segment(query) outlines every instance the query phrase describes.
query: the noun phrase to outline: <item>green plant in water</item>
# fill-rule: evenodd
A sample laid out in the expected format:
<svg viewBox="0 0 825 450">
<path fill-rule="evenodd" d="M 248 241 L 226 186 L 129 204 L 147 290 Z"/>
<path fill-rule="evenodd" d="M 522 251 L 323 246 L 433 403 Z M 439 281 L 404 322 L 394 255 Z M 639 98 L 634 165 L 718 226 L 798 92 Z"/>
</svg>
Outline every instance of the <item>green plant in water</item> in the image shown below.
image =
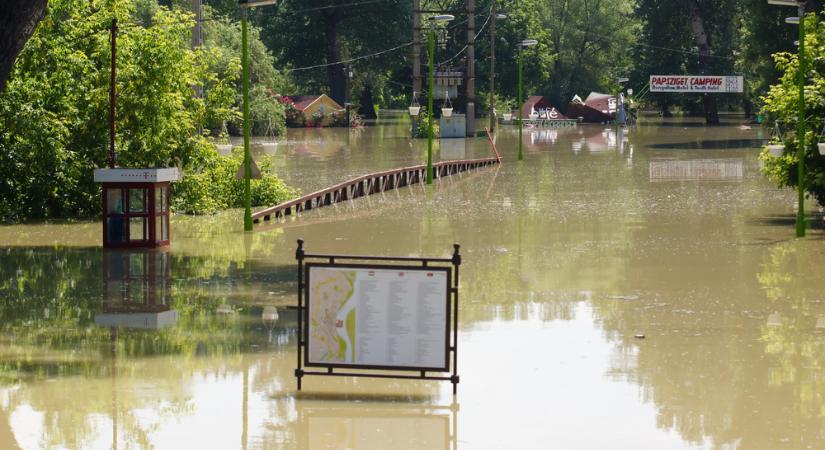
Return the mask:
<svg viewBox="0 0 825 450">
<path fill-rule="evenodd" d="M 798 76 L 799 62 L 797 54 L 784 52 L 773 55 L 778 69 L 783 72 L 778 84 L 771 86 L 767 95 L 761 99 L 764 101 L 763 113 L 767 115 L 769 124 L 779 119 L 782 131 L 785 131 L 784 142 L 786 149 L 782 156 L 773 157 L 765 147 L 759 157 L 764 163 L 763 173 L 781 187 L 796 187 L 798 183 L 797 159 L 798 139 L 794 132 L 798 121 Z M 807 143 L 804 153 L 805 157 L 805 179 L 804 188 L 807 193 L 817 199 L 821 204 L 825 204 L 825 156 L 819 155 L 816 144 L 825 141 L 825 136 L 820 135 L 823 125 L 821 118 L 825 116 L 825 66 L 817 62 L 825 55 L 825 26 L 815 13 L 805 17 L 806 35 L 805 41 L 807 65 L 810 70 L 805 90 L 806 111 L 805 116 L 809 118 L 806 124 L 807 130 L 805 138 Z"/>
</svg>

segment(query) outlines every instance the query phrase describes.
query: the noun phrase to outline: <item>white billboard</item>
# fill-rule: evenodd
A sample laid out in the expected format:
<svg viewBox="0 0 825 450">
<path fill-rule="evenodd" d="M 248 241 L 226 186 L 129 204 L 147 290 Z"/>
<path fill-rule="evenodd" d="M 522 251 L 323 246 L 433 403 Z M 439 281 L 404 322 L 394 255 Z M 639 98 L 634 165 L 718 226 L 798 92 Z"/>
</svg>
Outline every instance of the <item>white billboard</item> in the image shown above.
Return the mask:
<svg viewBox="0 0 825 450">
<path fill-rule="evenodd" d="M 673 75 L 650 75 L 650 92 L 700 93 L 743 93 L 743 76 L 695 76 Z"/>
<path fill-rule="evenodd" d="M 400 267 L 384 268 L 356 265 L 309 264 L 307 272 L 308 301 L 306 362 L 308 366 L 344 366 L 370 368 L 403 368 L 428 369 L 432 371 L 447 371 L 449 366 L 448 358 L 449 326 L 449 268 Z"/>
</svg>

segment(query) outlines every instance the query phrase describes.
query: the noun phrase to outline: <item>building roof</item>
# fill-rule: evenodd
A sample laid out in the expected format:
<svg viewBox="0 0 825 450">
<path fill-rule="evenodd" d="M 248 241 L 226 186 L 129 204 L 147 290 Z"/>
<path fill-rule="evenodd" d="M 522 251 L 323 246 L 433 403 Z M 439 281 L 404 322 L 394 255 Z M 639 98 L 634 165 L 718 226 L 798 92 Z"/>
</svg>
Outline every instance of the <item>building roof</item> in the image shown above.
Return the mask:
<svg viewBox="0 0 825 450">
<path fill-rule="evenodd" d="M 529 116 L 533 110 L 544 109 L 555 110 L 558 116 L 554 119 L 560 120 L 567 119 L 549 100 L 542 96 L 530 96 L 522 106 L 522 118 L 526 119 L 531 117 Z"/>
<path fill-rule="evenodd" d="M 603 123 L 612 119 L 613 115 L 610 108 L 610 104 L 612 99 L 615 109 L 615 97 L 614 95 L 595 92 L 591 92 L 584 101 L 577 95 L 572 99 L 567 108 L 567 115 L 574 118 L 581 117 L 584 122 L 589 123 Z"/>
<path fill-rule="evenodd" d="M 333 100 L 324 94 L 319 95 L 308 95 L 292 96 L 288 96 L 293 102 L 293 106 L 297 109 L 301 111 L 305 111 L 311 105 L 325 97 L 332 103 L 335 105 L 335 109 L 340 110 L 345 109 Z"/>
</svg>

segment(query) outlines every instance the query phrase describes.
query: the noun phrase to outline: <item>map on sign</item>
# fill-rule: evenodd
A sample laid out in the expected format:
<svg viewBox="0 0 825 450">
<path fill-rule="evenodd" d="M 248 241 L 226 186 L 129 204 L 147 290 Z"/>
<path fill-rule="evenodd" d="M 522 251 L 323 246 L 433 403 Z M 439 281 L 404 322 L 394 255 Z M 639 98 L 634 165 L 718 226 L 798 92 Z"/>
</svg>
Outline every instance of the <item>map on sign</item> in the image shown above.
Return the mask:
<svg viewBox="0 0 825 450">
<path fill-rule="evenodd" d="M 448 308 L 448 293 L 449 277 L 446 268 L 368 268 L 353 266 L 308 265 L 308 331 L 307 364 L 323 365 L 380 366 L 386 367 L 447 369 Z"/>
</svg>

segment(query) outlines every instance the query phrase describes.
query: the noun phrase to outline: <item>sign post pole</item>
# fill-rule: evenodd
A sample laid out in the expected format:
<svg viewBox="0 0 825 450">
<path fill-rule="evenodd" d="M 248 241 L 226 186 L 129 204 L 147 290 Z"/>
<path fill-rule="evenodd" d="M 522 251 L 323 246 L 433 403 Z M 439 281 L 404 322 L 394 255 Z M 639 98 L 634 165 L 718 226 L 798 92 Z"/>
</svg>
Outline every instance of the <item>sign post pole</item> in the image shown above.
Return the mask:
<svg viewBox="0 0 825 450">
<path fill-rule="evenodd" d="M 806 151 L 805 138 L 806 129 L 805 122 L 805 99 L 804 95 L 806 76 L 805 33 L 804 19 L 805 9 L 805 2 L 799 2 L 799 54 L 798 71 L 799 87 L 798 110 L 798 119 L 797 128 L 798 142 L 797 155 L 798 163 L 797 167 L 798 173 L 798 205 L 796 223 L 796 237 L 805 237 L 804 199 L 805 173 L 805 155 Z"/>
</svg>

